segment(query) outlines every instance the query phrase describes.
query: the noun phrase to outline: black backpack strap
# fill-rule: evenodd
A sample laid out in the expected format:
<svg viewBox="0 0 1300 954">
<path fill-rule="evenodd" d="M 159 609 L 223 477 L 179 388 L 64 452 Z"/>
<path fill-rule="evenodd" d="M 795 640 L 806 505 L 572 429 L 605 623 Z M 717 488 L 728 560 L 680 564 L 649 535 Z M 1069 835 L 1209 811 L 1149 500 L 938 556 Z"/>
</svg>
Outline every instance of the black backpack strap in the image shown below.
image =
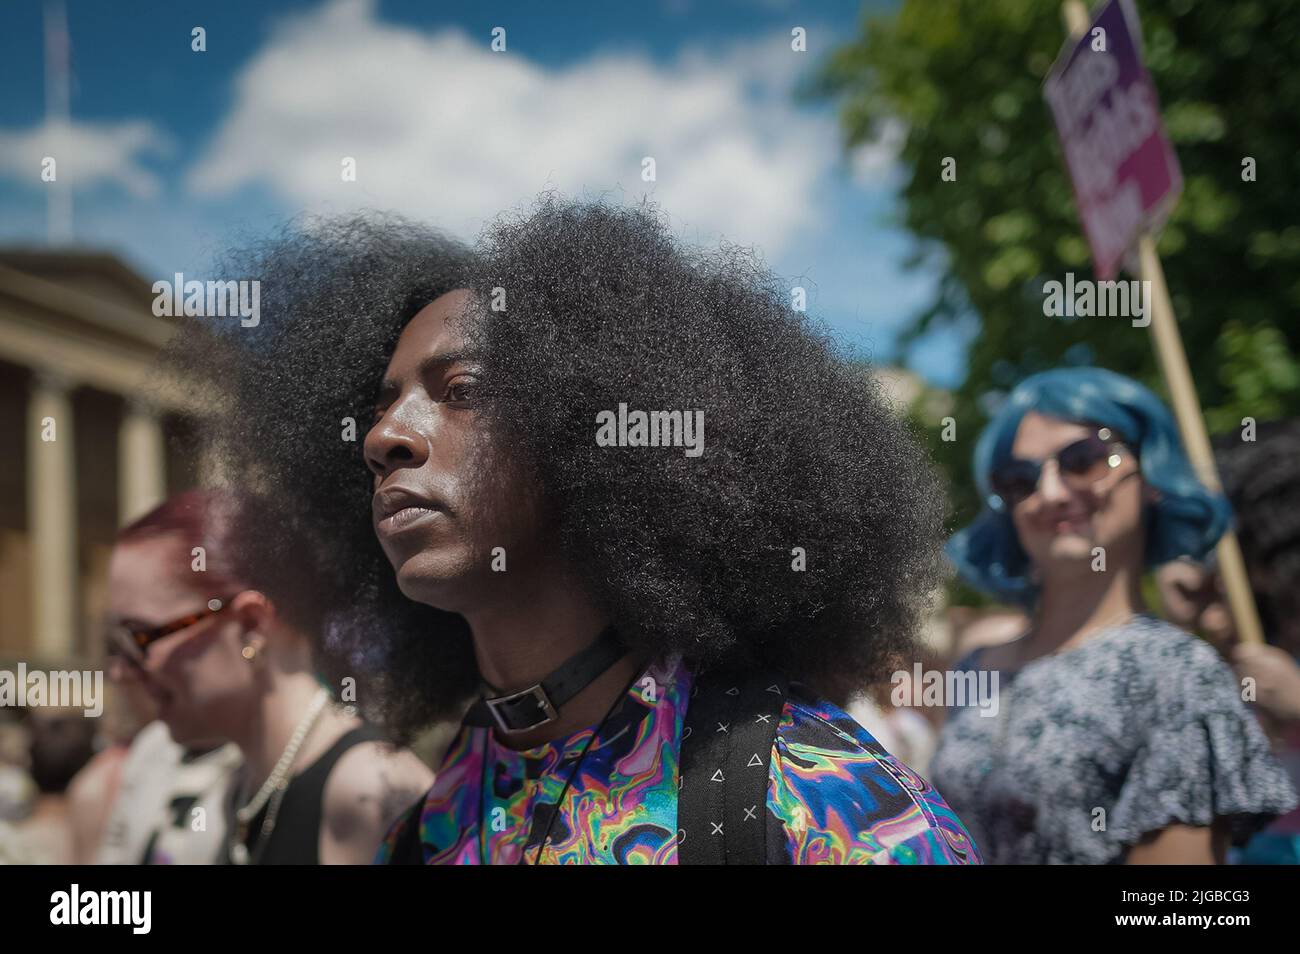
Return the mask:
<svg viewBox="0 0 1300 954">
<path fill-rule="evenodd" d="M 772 749 L 788 689 L 786 681 L 770 673 L 717 670 L 697 673 L 687 708 L 681 746 L 678 807 L 678 864 L 762 864 L 766 863 L 766 803 Z"/>
<path fill-rule="evenodd" d="M 405 812 L 398 823 L 400 828 L 387 862 L 390 865 L 423 865 L 423 852 L 420 837 L 420 823 L 425 797 L 421 796 L 420 800 Z"/>
</svg>

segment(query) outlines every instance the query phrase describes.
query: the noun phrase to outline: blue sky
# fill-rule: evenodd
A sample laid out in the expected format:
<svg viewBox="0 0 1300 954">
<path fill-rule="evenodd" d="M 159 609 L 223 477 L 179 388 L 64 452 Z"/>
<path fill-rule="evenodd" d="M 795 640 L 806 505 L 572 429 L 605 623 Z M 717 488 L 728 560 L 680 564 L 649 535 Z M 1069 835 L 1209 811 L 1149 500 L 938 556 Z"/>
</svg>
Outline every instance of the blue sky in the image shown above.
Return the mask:
<svg viewBox="0 0 1300 954">
<path fill-rule="evenodd" d="M 66 0 L 73 69 L 70 129 L 46 126 L 42 8 L 36 0 L 6 6 L 0 57 L 0 244 L 41 244 L 47 240 L 47 184 L 40 181 L 41 157 L 55 155 L 61 186 L 73 189 L 75 241 L 116 252 L 151 280 L 182 271 L 200 278 L 214 255 L 238 236 L 257 235 L 298 212 L 340 212 L 361 207 L 395 209 L 470 239 L 493 214 L 523 205 L 542 190 L 656 199 L 684 238 L 706 244 L 722 240 L 757 248 L 780 275 L 808 289 L 809 309 L 856 349 L 881 361 L 902 361 L 937 385 L 954 386 L 963 377 L 963 343 L 945 335 L 898 356 L 894 333 L 931 295 L 935 276 L 901 268 L 913 240 L 894 224 L 899 177 L 889 139 L 844 157 L 831 107 L 800 102 L 792 94 L 798 79 L 828 50 L 856 33 L 862 2 L 839 0 L 800 4 L 778 0 L 668 0 L 658 3 L 433 3 L 416 0 L 309 0 L 114 3 Z M 806 28 L 808 53 L 790 50 L 790 30 Z M 341 181 L 341 157 L 356 159 L 356 182 Z M 191 29 L 205 28 L 207 52 L 191 51 Z M 491 52 L 492 29 L 506 30 L 506 52 Z M 641 180 L 644 156 L 655 157 L 656 182 Z M 871 9 L 890 10 L 891 0 L 866 0 Z"/>
</svg>

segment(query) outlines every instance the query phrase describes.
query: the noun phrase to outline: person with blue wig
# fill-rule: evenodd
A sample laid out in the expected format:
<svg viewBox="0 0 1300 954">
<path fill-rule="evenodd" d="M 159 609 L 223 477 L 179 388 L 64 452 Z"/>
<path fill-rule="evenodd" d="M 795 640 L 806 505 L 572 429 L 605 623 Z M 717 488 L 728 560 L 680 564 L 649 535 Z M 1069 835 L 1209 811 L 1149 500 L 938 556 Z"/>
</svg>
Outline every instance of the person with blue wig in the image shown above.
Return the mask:
<svg viewBox="0 0 1300 954">
<path fill-rule="evenodd" d="M 1133 380 L 1098 368 L 1062 368 L 1033 375 L 1014 388 L 976 443 L 974 464 L 985 510 L 949 541 L 948 552 L 962 577 L 996 598 L 1020 604 L 1031 614 L 1027 632 L 1006 644 L 977 650 L 956 664 L 958 674 L 980 674 L 975 683 L 994 689 L 978 706 L 952 703 L 931 774 L 992 863 L 1222 863 L 1229 842 L 1240 842 L 1296 804 L 1296 793 L 1247 707 L 1232 672 L 1207 643 L 1147 613 L 1140 585 L 1145 570 L 1180 557 L 1202 558 L 1212 549 L 1232 519 L 1227 501 L 1200 484 L 1186 458 L 1171 414 L 1154 394 Z"/>
</svg>

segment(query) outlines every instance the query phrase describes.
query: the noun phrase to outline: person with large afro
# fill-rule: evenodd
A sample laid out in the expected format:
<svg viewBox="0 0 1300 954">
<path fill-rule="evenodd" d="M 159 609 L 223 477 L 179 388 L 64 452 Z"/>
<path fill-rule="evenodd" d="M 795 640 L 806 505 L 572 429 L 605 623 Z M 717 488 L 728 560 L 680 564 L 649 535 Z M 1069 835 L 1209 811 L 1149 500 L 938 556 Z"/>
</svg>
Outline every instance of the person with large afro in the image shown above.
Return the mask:
<svg viewBox="0 0 1300 954">
<path fill-rule="evenodd" d="M 472 250 L 403 219 L 373 214 L 304 221 L 227 260 L 228 277 L 261 281 L 261 324 L 224 331 L 196 318 L 177 336 L 171 362 L 208 404 L 205 458 L 275 502 L 317 553 L 276 557 L 321 610 L 316 656 L 324 678 L 355 691 L 355 704 L 401 741 L 437 720 L 461 721 L 429 792 L 391 831 L 376 860 L 389 863 L 979 863 L 978 848 L 938 792 L 884 749 L 840 707 L 907 657 L 916 628 L 940 580 L 944 494 L 925 453 L 863 364 L 852 361 L 748 249 L 693 249 L 676 239 L 657 208 L 548 197 L 492 223 Z"/>
</svg>

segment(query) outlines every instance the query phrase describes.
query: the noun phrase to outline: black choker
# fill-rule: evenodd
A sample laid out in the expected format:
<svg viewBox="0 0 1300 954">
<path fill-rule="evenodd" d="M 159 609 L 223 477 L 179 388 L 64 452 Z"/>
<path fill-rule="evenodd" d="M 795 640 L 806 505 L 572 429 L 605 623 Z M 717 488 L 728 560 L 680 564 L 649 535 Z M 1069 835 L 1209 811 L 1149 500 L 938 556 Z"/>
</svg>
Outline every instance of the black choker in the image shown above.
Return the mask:
<svg viewBox="0 0 1300 954">
<path fill-rule="evenodd" d="M 504 733 L 520 733 L 558 720 L 559 708 L 597 679 L 625 654 L 626 650 L 615 638 L 613 627 L 607 627 L 592 644 L 570 658 L 539 683 L 521 691 L 502 696 L 481 698 L 473 704 L 463 720 L 466 725 L 481 727 L 498 726 Z"/>
</svg>

